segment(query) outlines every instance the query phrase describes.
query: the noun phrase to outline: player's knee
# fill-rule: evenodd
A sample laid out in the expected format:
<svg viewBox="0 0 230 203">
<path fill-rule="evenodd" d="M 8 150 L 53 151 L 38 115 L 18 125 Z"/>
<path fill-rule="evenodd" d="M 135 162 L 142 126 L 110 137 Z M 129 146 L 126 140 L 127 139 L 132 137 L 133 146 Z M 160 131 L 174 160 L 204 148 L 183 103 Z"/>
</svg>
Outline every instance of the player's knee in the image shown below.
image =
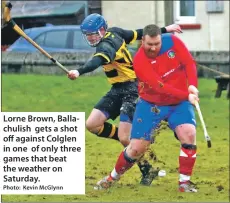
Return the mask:
<svg viewBox="0 0 230 203">
<path fill-rule="evenodd" d="M 85 125 L 87 130 L 91 131 L 93 128 L 92 122 L 88 119 L 87 118 Z"/>
<path fill-rule="evenodd" d="M 191 140 L 195 139 L 196 135 L 196 131 L 195 130 L 191 130 L 187 132 L 187 136 L 189 140 Z"/>
<path fill-rule="evenodd" d="M 107 118 L 106 117 L 101 111 L 97 109 L 93 109 L 93 110 L 87 119 L 85 125 L 86 125 L 86 129 L 89 130 L 89 131 L 94 133 L 98 131 L 103 125 Z"/>
<path fill-rule="evenodd" d="M 125 147 L 129 145 L 130 141 L 129 135 L 123 136 L 125 135 L 122 136 L 118 135 L 120 143 Z"/>
<path fill-rule="evenodd" d="M 98 130 L 97 127 L 96 127 L 94 122 L 91 121 L 93 120 L 87 119 L 85 125 L 87 130 L 93 133 L 94 133 Z M 98 125 L 99 127 L 99 124 Z"/>
<path fill-rule="evenodd" d="M 194 140 L 196 135 L 196 131 L 194 127 L 194 130 L 193 128 L 189 128 L 185 131 L 184 136 L 187 141 L 188 142 L 193 143 Z"/>
<path fill-rule="evenodd" d="M 134 147 L 135 148 L 127 148 L 127 153 L 129 157 L 137 159 L 137 158 L 141 157 L 144 153 L 143 151 L 138 148 Z"/>
<path fill-rule="evenodd" d="M 142 140 L 131 140 L 131 141 L 128 147 L 127 146 L 127 150 L 126 150 L 128 155 L 133 158 L 138 158 L 142 156 L 147 150 L 149 144 L 148 141 L 144 141 L 147 143 L 142 143 Z"/>
<path fill-rule="evenodd" d="M 190 124 L 184 124 L 180 126 L 179 125 L 177 129 L 176 128 L 176 133 L 182 144 L 185 143 L 193 144 L 196 136 L 196 130 L 195 126 L 194 126 Z"/>
<path fill-rule="evenodd" d="M 132 125 L 133 124 L 131 124 L 128 122 L 121 121 L 119 125 L 118 136 L 121 143 L 124 147 L 128 146 L 128 145 L 130 142 L 130 133 Z"/>
</svg>

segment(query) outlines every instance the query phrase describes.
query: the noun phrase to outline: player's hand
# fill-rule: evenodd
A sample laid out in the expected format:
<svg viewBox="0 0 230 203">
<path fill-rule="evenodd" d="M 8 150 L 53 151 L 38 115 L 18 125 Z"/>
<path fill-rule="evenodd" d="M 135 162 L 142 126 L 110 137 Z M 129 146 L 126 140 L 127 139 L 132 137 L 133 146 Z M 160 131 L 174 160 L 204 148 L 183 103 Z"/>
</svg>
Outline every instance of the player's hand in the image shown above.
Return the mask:
<svg viewBox="0 0 230 203">
<path fill-rule="evenodd" d="M 79 77 L 79 73 L 78 70 L 70 70 L 68 74 L 67 75 L 69 79 L 74 80 L 78 77 Z"/>
<path fill-rule="evenodd" d="M 188 92 L 192 94 L 196 94 L 194 95 L 198 96 L 199 92 L 197 88 L 195 86 L 191 85 L 188 87 Z"/>
<path fill-rule="evenodd" d="M 190 93 L 188 97 L 189 102 L 193 105 L 195 105 L 195 101 L 199 102 L 199 99 L 197 95 L 193 94 Z"/>
<path fill-rule="evenodd" d="M 178 24 L 173 24 L 165 27 L 167 31 L 167 32 L 171 32 L 171 33 L 175 32 L 178 33 L 182 33 L 182 29 L 181 28 Z"/>
</svg>

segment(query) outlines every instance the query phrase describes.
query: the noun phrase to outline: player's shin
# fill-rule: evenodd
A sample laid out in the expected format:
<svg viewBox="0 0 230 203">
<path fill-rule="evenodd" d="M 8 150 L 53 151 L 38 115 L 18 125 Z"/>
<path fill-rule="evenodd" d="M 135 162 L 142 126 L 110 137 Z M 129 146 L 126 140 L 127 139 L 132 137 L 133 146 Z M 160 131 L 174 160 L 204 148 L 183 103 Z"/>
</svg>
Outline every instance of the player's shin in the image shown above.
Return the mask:
<svg viewBox="0 0 230 203">
<path fill-rule="evenodd" d="M 196 152 L 197 148 L 196 145 L 188 144 L 182 144 L 181 146 L 179 160 L 179 171 L 180 175 L 179 178 L 179 183 L 183 183 L 189 181 L 192 174 L 193 169 L 196 159 Z"/>
<path fill-rule="evenodd" d="M 111 173 L 110 176 L 115 180 L 119 179 L 121 175 L 125 173 L 128 170 L 135 164 L 136 160 L 137 159 L 133 159 L 129 157 L 128 156 L 126 152 L 126 148 L 124 151 L 122 151 L 117 160 L 115 167 Z"/>
<path fill-rule="evenodd" d="M 118 128 L 114 125 L 107 122 L 104 123 L 104 124 L 98 132 L 99 133 L 95 133 L 100 137 L 109 138 L 114 139 L 119 141 L 118 134 Z"/>
<path fill-rule="evenodd" d="M 158 174 L 160 170 L 160 166 L 162 165 L 162 162 L 158 160 L 156 155 L 154 151 L 149 149 L 145 155 L 143 155 L 139 160 L 138 158 L 137 164 L 142 174 L 142 178 L 141 179 L 140 184 L 147 186 L 151 185 L 152 181 L 158 177 Z M 154 164 L 153 166 L 150 164 L 148 160 L 152 160 Z"/>
<path fill-rule="evenodd" d="M 143 176 L 146 176 L 149 172 L 152 167 L 152 166 L 143 156 L 141 159 L 137 161 L 137 164 Z"/>
</svg>

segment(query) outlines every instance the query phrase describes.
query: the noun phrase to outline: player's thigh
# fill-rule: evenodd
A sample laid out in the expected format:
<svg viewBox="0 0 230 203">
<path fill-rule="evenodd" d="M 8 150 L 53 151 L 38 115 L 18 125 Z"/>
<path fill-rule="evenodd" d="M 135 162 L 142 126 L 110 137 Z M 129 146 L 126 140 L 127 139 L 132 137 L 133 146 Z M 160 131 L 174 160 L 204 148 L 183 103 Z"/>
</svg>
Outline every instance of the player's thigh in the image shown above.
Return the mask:
<svg viewBox="0 0 230 203">
<path fill-rule="evenodd" d="M 153 135 L 154 131 L 162 120 L 167 116 L 169 108 L 166 106 L 162 106 L 160 107 L 145 101 L 143 99 L 139 99 L 137 103 L 134 115 L 132 126 L 131 135 L 131 139 L 141 139 L 149 141 L 151 140 L 151 136 Z"/>
<path fill-rule="evenodd" d="M 122 100 L 122 102 L 120 112 L 120 121 L 123 122 L 127 122 L 132 123 L 133 119 L 133 116 L 135 111 L 137 99 L 138 99 L 138 95 L 129 95 L 127 97 L 123 97 Z"/>
<path fill-rule="evenodd" d="M 118 115 L 119 117 L 121 105 L 121 101 L 119 95 L 116 95 L 113 90 L 112 92 L 111 89 L 106 95 L 102 97 L 100 101 L 94 106 L 94 108 L 99 110 L 105 115 L 107 119 L 110 119 L 115 120 Z"/>
<path fill-rule="evenodd" d="M 118 131 L 118 135 L 121 142 L 122 140 L 122 143 L 127 145 L 129 143 L 133 117 L 135 110 L 136 104 L 138 97 L 137 91 L 134 91 L 130 90 L 132 91 L 127 91 L 127 93 L 126 94 L 122 94 L 122 103 L 120 111 L 120 121 Z"/>
<path fill-rule="evenodd" d="M 135 111 L 136 105 L 136 103 L 138 99 L 137 84 L 134 82 L 131 83 L 126 85 L 121 92 L 121 97 L 122 103 L 120 111 L 120 121 L 125 122 L 127 122 L 132 123 L 133 117 Z"/>
<path fill-rule="evenodd" d="M 169 127 L 174 131 L 176 127 L 182 124 L 190 124 L 196 126 L 195 114 L 193 105 L 188 101 L 184 101 L 179 104 L 176 106 L 172 108 L 174 108 L 172 112 L 168 118 Z"/>
<path fill-rule="evenodd" d="M 196 127 L 196 123 L 195 116 L 194 108 L 190 102 L 186 101 L 184 101 L 176 106 L 173 111 L 170 115 L 168 119 L 169 126 L 175 133 L 176 131 L 177 136 L 181 142 L 184 138 L 182 138 L 186 135 L 187 136 L 193 136 L 195 132 Z"/>
<path fill-rule="evenodd" d="M 182 124 L 178 126 L 177 126 L 175 130 L 175 132 L 178 138 L 182 144 L 195 144 L 196 134 L 196 127 L 194 125 L 190 124 Z"/>
</svg>

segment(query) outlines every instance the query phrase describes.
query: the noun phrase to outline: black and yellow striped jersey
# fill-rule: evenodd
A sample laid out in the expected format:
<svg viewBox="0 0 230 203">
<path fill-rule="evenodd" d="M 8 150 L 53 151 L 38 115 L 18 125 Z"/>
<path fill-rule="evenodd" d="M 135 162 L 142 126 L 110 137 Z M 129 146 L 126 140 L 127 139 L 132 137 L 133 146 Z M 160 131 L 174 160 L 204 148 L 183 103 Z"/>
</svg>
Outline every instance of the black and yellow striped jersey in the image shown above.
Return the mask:
<svg viewBox="0 0 230 203">
<path fill-rule="evenodd" d="M 133 69 L 132 57 L 127 47 L 128 44 L 131 44 L 137 40 L 141 39 L 143 35 L 143 29 L 131 30 L 125 30 L 121 28 L 113 27 L 108 29 L 105 35 L 97 46 L 96 48 L 96 52 L 93 56 L 91 60 L 90 60 L 82 67 L 78 69 L 80 75 L 90 72 L 101 66 L 102 66 L 110 84 L 120 83 L 137 79 Z M 162 34 L 167 32 L 165 27 L 161 28 Z"/>
<path fill-rule="evenodd" d="M 126 31 L 120 28 L 114 27 L 108 29 L 104 37 L 97 47 L 94 56 L 100 56 L 106 59 L 107 64 L 103 65 L 103 69 L 107 77 L 110 84 L 114 84 L 120 82 L 118 83 L 129 81 L 135 79 L 136 77 L 135 73 L 133 69 L 132 57 L 127 47 L 127 44 L 129 44 L 137 40 L 137 31 Z"/>
</svg>

